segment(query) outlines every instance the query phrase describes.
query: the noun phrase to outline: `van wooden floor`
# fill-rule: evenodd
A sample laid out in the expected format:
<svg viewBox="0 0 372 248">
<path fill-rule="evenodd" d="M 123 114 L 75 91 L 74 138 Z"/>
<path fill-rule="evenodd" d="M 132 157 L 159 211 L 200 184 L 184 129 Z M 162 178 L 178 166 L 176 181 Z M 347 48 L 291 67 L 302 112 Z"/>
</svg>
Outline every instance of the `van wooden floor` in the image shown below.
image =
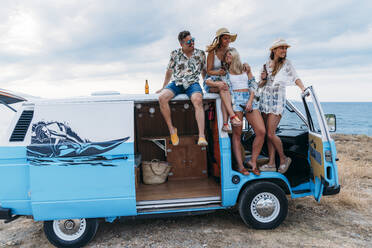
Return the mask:
<svg viewBox="0 0 372 248">
<path fill-rule="evenodd" d="M 160 200 L 173 199 L 190 198 L 203 197 L 220 196 L 220 185 L 212 178 L 207 178 L 203 179 L 197 179 L 187 180 L 171 181 L 158 185 L 150 185 L 140 184 L 136 190 L 137 201 Z"/>
</svg>

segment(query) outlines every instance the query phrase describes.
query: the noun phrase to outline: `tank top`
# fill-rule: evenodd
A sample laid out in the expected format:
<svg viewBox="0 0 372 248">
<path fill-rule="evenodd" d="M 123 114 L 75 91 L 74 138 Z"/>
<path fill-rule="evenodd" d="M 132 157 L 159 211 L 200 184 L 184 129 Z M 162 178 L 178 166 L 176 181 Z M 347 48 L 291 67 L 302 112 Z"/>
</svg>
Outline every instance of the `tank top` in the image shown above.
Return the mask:
<svg viewBox="0 0 372 248">
<path fill-rule="evenodd" d="M 243 73 L 239 75 L 235 75 L 229 74 L 231 85 L 232 86 L 232 90 L 248 89 L 249 88 L 248 83 L 248 77 L 246 73 Z"/>
<path fill-rule="evenodd" d="M 219 70 L 221 67 L 221 62 L 219 58 L 218 58 L 216 54 L 214 56 L 214 61 L 213 70 Z"/>
</svg>

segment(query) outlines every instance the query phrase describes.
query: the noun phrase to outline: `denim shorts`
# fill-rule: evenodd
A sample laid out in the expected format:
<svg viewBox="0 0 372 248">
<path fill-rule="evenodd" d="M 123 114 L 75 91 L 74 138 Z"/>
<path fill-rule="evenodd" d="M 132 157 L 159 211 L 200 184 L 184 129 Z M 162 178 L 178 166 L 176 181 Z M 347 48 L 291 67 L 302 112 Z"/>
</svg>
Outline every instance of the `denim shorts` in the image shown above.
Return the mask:
<svg viewBox="0 0 372 248">
<path fill-rule="evenodd" d="M 204 90 L 208 93 L 209 93 L 210 88 L 211 87 L 207 85 L 206 82 L 209 79 L 213 81 L 213 82 L 220 81 L 224 81 L 221 76 L 216 76 L 206 75 L 205 79 L 203 83 Z"/>
<path fill-rule="evenodd" d="M 177 86 L 175 83 L 175 81 L 173 81 L 164 88 L 167 89 L 171 90 L 174 94 L 176 96 L 183 93 L 187 94 L 189 98 L 195 93 L 199 93 L 203 95 L 202 89 L 199 83 L 197 82 L 192 84 L 186 89 L 181 85 Z"/>
<path fill-rule="evenodd" d="M 233 93 L 232 97 L 233 99 L 233 111 L 236 112 L 245 112 L 245 108 L 243 108 L 240 106 L 238 105 L 244 105 L 245 107 L 250 97 L 250 93 L 249 91 L 245 92 L 234 92 L 233 90 L 232 94 Z M 254 109 L 254 110 L 259 108 L 258 102 L 254 99 L 252 103 L 252 109 Z"/>
</svg>

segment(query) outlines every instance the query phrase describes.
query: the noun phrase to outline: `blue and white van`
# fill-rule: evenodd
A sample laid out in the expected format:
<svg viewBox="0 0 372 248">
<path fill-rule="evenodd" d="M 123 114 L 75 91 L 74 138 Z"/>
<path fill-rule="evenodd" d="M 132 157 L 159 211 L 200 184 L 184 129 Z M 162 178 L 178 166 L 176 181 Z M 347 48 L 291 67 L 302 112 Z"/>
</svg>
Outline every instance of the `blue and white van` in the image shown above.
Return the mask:
<svg viewBox="0 0 372 248">
<path fill-rule="evenodd" d="M 256 229 L 272 229 L 281 224 L 286 217 L 288 208 L 287 196 L 293 198 L 312 196 L 318 202 L 322 195 L 338 194 L 340 188 L 337 171 L 335 141 L 330 137 L 329 128 L 335 130 L 336 120 L 334 115 L 325 115 L 312 87 L 308 87 L 302 98 L 301 108 L 288 100 L 285 113 L 277 132 L 283 143 L 284 151 L 293 161 L 288 171 L 284 175 L 277 172 L 262 172 L 260 176 L 251 175 L 245 176 L 235 170 L 229 134 L 220 131 L 222 126 L 221 101 L 217 94 L 205 94 L 203 101 L 206 113 L 206 132 L 209 144 L 205 152 L 206 156 L 202 178 L 171 179 L 160 185 L 146 185 L 136 179 L 141 161 L 150 161 L 154 158 L 165 161 L 171 152 L 166 125 L 160 112 L 157 95 L 126 95 L 113 92 L 92 94 L 88 97 L 49 100 L 43 99 L 28 100 L 4 90 L 0 91 L 0 101 L 3 105 L 2 109 L 14 112 L 14 116 L 0 142 L 0 218 L 8 222 L 14 221 L 18 216 L 32 216 L 35 221 L 44 221 L 44 229 L 46 236 L 53 245 L 60 247 L 79 247 L 85 245 L 94 237 L 100 219 L 111 222 L 118 218 L 138 216 L 160 216 L 196 214 L 237 207 L 244 222 Z M 197 135 L 198 131 L 191 102 L 185 95 L 180 95 L 171 101 L 172 118 L 182 141 L 183 137 Z M 254 133 L 247 122 L 242 137 L 242 143 L 248 160 Z M 186 151 L 183 163 L 191 163 L 193 159 Z M 264 160 L 267 152 L 265 147 L 260 156 Z M 288 122 L 284 119 L 293 116 Z"/>
</svg>

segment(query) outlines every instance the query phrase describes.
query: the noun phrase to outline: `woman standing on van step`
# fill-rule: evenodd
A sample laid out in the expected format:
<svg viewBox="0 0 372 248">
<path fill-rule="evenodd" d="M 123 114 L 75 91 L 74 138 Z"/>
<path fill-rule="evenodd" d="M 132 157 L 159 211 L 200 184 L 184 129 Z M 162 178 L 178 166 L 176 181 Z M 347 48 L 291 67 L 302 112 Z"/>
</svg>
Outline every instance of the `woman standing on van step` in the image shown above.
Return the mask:
<svg viewBox="0 0 372 248">
<path fill-rule="evenodd" d="M 249 66 L 245 66 L 247 70 L 244 72 L 244 67 L 240 60 L 239 54 L 235 48 L 229 48 L 224 60 L 229 66 L 229 72 L 226 77 L 232 91 L 233 103 L 233 111 L 237 114 L 242 121 L 244 112 L 247 120 L 253 128 L 255 133 L 255 138 L 253 142 L 251 159 L 248 163 L 252 168 L 253 174 L 260 175 L 260 171 L 258 170 L 256 162 L 263 146 L 265 135 L 265 128 L 263 120 L 258 108 L 258 102 L 253 98 L 257 89 L 257 84 Z M 241 147 L 241 141 L 242 127 L 233 126 L 233 131 L 232 140 L 234 153 L 238 166 L 240 172 L 245 175 L 250 174 L 243 166 Z"/>
<path fill-rule="evenodd" d="M 238 117 L 234 112 L 232 108 L 231 101 L 231 97 L 228 86 L 225 79 L 226 71 L 222 66 L 222 61 L 225 54 L 228 48 L 230 43 L 236 41 L 237 34 L 232 34 L 225 28 L 221 28 L 217 30 L 216 35 L 212 43 L 207 47 L 206 52 L 208 52 L 207 59 L 207 74 L 205 78 L 203 86 L 206 92 L 211 93 L 219 93 L 222 101 L 221 108 L 222 113 L 223 117 L 223 124 L 222 131 L 231 132 L 228 123 L 228 114 L 230 117 L 230 121 L 233 126 L 241 126 L 242 123 Z"/>
<path fill-rule="evenodd" d="M 280 165 L 278 169 L 279 173 L 286 173 L 291 162 L 290 158 L 285 156 L 282 143 L 279 137 L 275 133 L 282 116 L 286 102 L 286 86 L 291 85 L 296 85 L 304 92 L 305 88 L 302 82 L 299 78 L 295 70 L 290 61 L 286 59 L 287 49 L 290 45 L 283 39 L 279 39 L 274 42 L 270 48 L 270 59 L 263 66 L 261 74 L 261 80 L 258 87 L 262 88 L 260 99 L 260 110 L 263 116 L 265 122 L 268 140 L 269 162 L 261 167 L 261 171 L 276 171 L 275 160 L 275 149 L 278 153 L 280 158 Z"/>
</svg>

